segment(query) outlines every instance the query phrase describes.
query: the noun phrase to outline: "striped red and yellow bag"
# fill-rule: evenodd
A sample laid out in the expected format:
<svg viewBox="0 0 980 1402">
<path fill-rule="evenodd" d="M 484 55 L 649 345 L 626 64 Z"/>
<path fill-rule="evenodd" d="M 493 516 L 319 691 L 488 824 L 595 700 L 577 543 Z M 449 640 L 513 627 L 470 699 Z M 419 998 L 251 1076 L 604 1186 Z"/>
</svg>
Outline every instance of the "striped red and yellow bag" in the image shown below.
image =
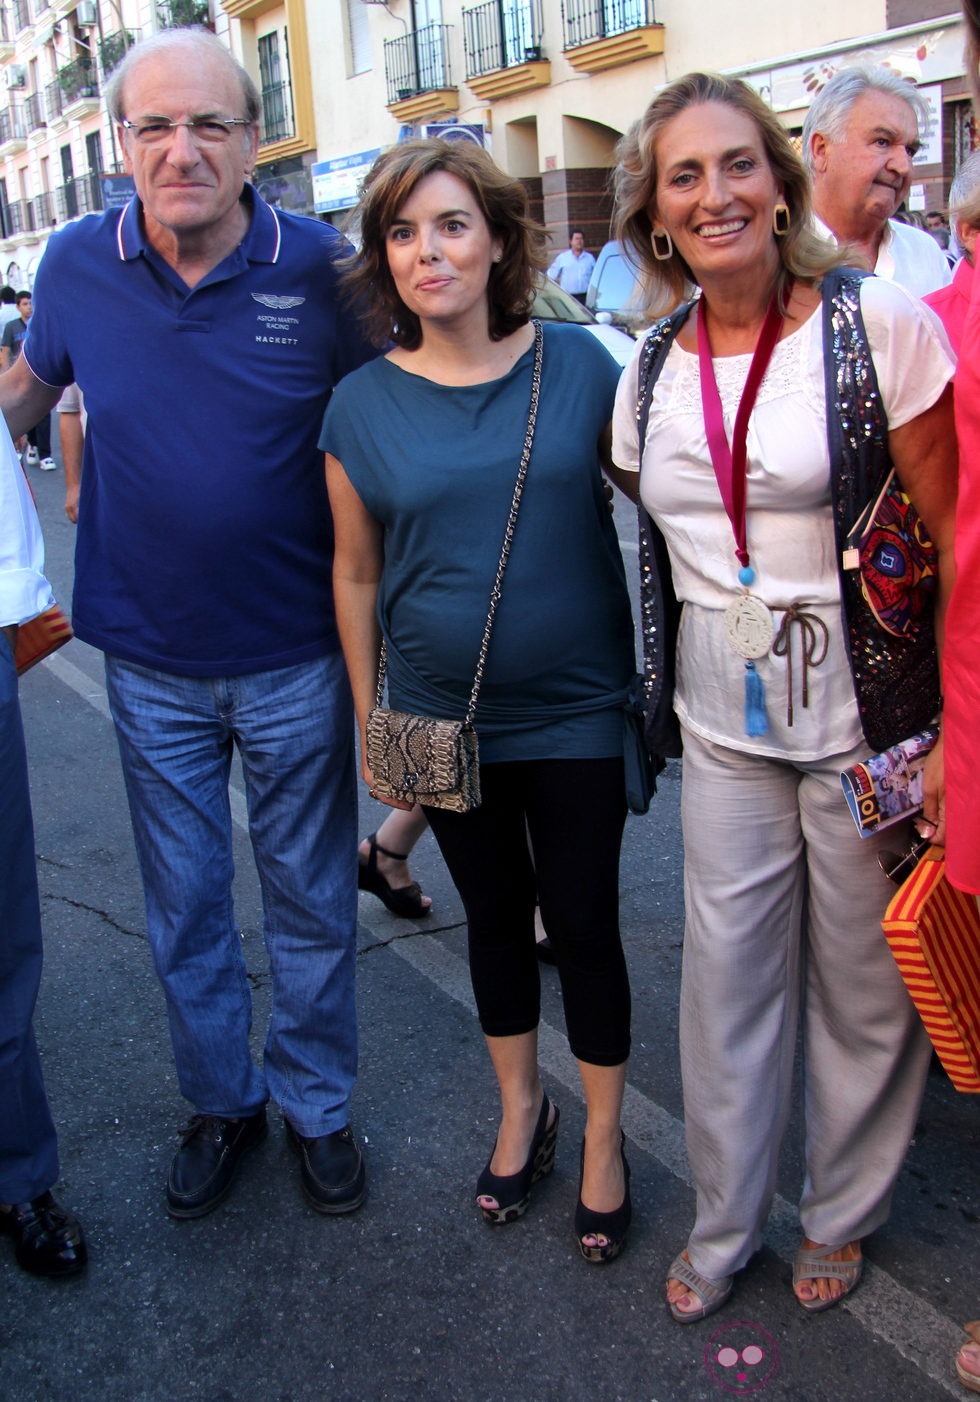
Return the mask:
<svg viewBox="0 0 980 1402">
<path fill-rule="evenodd" d="M 942 848 L 931 847 L 889 904 L 882 923 L 891 951 L 936 1051 L 954 1086 L 960 1091 L 980 1093 L 980 911 L 975 897 L 957 890 L 946 880 Z"/>
</svg>

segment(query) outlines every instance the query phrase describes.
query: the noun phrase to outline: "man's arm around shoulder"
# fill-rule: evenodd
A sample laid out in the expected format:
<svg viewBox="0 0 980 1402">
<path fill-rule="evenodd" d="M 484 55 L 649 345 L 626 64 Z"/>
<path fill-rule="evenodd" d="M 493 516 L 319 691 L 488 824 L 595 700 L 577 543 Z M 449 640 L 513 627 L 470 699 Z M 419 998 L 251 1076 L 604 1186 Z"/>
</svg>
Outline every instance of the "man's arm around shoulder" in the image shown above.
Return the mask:
<svg viewBox="0 0 980 1402">
<path fill-rule="evenodd" d="M 12 438 L 16 440 L 31 428 L 53 408 L 60 397 L 61 388 L 49 386 L 34 375 L 22 352 L 11 368 L 0 374 L 0 410 L 4 415 Z"/>
</svg>

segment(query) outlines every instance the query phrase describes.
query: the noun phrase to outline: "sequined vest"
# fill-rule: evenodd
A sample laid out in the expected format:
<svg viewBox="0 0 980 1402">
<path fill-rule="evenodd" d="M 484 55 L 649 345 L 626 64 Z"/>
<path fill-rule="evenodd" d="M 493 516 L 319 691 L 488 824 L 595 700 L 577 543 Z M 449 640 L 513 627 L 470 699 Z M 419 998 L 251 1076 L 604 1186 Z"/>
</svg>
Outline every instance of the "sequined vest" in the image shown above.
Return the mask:
<svg viewBox="0 0 980 1402">
<path fill-rule="evenodd" d="M 858 570 L 844 571 L 842 564 L 848 533 L 869 501 L 877 497 L 891 468 L 887 442 L 888 426 L 860 307 L 860 283 L 869 274 L 854 268 L 836 268 L 822 278 L 827 424 L 831 466 L 831 489 L 844 630 L 862 728 L 871 752 L 878 752 L 929 725 L 940 707 L 940 681 L 931 610 L 906 637 L 898 638 L 881 630 L 863 597 Z M 674 658 L 680 610 L 673 588 L 665 539 L 641 504 L 639 511 L 639 547 L 647 743 L 652 753 L 671 756 L 681 753 L 679 726 L 673 710 Z M 646 337 L 638 368 L 637 422 L 641 459 L 654 386 L 672 343 L 694 304 L 686 303 L 654 326 Z"/>
</svg>

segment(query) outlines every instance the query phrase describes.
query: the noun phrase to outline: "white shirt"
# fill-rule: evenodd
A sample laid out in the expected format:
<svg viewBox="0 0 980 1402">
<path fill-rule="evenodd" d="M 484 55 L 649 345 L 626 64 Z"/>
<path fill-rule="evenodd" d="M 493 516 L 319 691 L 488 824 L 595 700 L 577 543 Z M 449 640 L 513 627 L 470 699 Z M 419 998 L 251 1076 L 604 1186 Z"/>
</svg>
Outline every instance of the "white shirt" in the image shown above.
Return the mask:
<svg viewBox="0 0 980 1402">
<path fill-rule="evenodd" d="M 822 309 L 776 345 L 748 425 L 747 544 L 757 579 L 751 590 L 780 615 L 794 601 L 824 621 L 830 638 L 827 659 L 809 672 L 810 706 L 802 708 L 800 691 L 801 665 L 799 628 L 792 628 L 794 724 L 787 725 L 787 659 L 769 654 L 755 663 L 766 690 L 770 732 L 758 738 L 744 734 L 744 661 L 733 652 L 724 630 L 724 610 L 740 592 L 732 529 L 721 500 L 708 449 L 702 411 L 698 356 L 673 343 L 660 374 L 651 407 L 640 487 L 641 498 L 666 538 L 676 594 L 684 604 L 677 654 L 676 710 L 683 723 L 707 740 L 754 754 L 810 760 L 852 749 L 862 738 L 842 625 L 826 423 Z M 890 428 L 901 427 L 933 404 L 954 372 L 954 360 L 937 319 L 906 291 L 881 279 L 867 278 L 861 285 L 861 307 Z M 613 458 L 625 470 L 637 471 L 636 398 L 638 349 L 620 384 L 613 421 Z M 713 359 L 729 438 L 752 356 L 746 354 Z"/>
<path fill-rule="evenodd" d="M 932 237 L 924 231 L 891 218 L 885 227 L 874 270 L 875 274 L 898 284 L 917 297 L 922 297 L 949 284 L 952 278 L 951 268 L 943 251 Z M 829 227 L 815 215 L 814 224 L 819 232 L 834 242 L 839 242 Z"/>
<path fill-rule="evenodd" d="M 54 603 L 52 590 L 43 573 L 44 549 L 40 525 L 25 474 L 5 424 L 0 423 L 0 626 L 24 623 L 37 616 Z"/>
<path fill-rule="evenodd" d="M 559 254 L 548 269 L 547 275 L 558 283 L 566 292 L 580 294 L 587 291 L 596 260 L 592 254 L 586 250 L 577 256 L 570 247 Z"/>
</svg>

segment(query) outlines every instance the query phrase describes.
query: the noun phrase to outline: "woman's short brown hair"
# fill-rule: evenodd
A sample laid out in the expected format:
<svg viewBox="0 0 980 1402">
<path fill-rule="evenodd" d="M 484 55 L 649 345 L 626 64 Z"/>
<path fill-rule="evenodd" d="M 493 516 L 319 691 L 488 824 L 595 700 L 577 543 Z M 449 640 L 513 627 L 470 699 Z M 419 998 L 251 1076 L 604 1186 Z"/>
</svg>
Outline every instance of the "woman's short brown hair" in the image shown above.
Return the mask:
<svg viewBox="0 0 980 1402">
<path fill-rule="evenodd" d="M 813 232 L 808 176 L 779 120 L 755 90 L 740 80 L 713 74 L 691 73 L 667 86 L 655 97 L 640 120 L 622 138 L 617 149 L 618 162 L 614 176 L 615 200 L 612 234 L 621 241 L 643 279 L 649 316 L 669 311 L 694 290 L 696 276 L 677 251 L 666 262 L 655 259 L 651 242 L 653 226 L 649 212 L 655 207 L 657 179 L 656 144 L 665 126 L 689 107 L 711 103 L 724 103 L 749 117 L 757 127 L 773 176 L 789 209 L 788 232 L 776 240 L 782 263 L 777 289 L 783 307 L 794 278 L 815 282 L 830 268 L 844 261 L 844 256 Z"/>
<path fill-rule="evenodd" d="M 490 339 L 500 340 L 528 322 L 536 287 L 537 272 L 545 267 L 546 231 L 529 216 L 527 192 L 520 181 L 501 172 L 486 151 L 469 141 L 423 139 L 402 143 L 379 155 L 365 179 L 352 222 L 359 225 L 361 248 L 344 271 L 344 283 L 365 321 L 368 333 L 379 346 L 392 340 L 409 351 L 421 343 L 421 322 L 399 297 L 388 265 L 386 235 L 418 183 L 433 172 L 445 171 L 463 181 L 471 189 L 494 237 L 502 242 L 501 259 L 491 266 L 488 286 Z"/>
</svg>

